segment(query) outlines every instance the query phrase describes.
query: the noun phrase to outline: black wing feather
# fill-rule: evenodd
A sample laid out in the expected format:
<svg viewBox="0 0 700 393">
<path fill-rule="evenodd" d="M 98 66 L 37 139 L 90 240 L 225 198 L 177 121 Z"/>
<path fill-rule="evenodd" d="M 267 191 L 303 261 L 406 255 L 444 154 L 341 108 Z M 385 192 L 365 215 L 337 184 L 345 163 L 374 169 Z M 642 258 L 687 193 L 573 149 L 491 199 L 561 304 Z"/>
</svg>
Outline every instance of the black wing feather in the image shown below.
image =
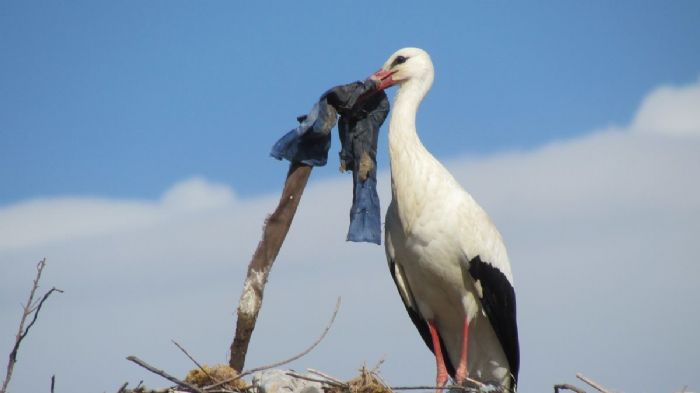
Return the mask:
<svg viewBox="0 0 700 393">
<path fill-rule="evenodd" d="M 480 281 L 483 295 L 481 303 L 507 358 L 515 385 L 517 385 L 519 366 L 519 346 L 516 316 L 516 301 L 514 288 L 503 273 L 494 266 L 481 260 L 480 256 L 476 256 L 469 262 L 469 272 L 473 279 Z"/>
</svg>

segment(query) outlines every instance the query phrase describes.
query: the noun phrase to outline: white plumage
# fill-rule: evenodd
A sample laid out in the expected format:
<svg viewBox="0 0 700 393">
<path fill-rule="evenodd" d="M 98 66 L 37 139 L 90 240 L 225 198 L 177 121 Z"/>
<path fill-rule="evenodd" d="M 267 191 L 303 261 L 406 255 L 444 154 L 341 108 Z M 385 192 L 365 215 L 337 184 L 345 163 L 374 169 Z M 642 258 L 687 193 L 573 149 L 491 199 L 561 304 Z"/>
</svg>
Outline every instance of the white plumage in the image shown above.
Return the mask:
<svg viewBox="0 0 700 393">
<path fill-rule="evenodd" d="M 513 389 L 517 379 L 519 360 L 513 279 L 505 247 L 498 231 L 486 213 L 458 183 L 442 164 L 433 157 L 420 142 L 415 126 L 416 111 L 432 84 L 434 73 L 431 59 L 425 51 L 415 48 L 405 48 L 394 53 L 373 77 L 378 80 L 382 89 L 395 84 L 400 85 L 393 105 L 389 129 L 389 151 L 391 164 L 392 200 L 386 215 L 386 252 L 389 266 L 400 294 L 412 319 L 429 348 L 435 352 L 438 365 L 437 386 L 445 385 L 447 371 L 461 384 L 467 376 L 488 383 Z M 463 347 L 464 329 L 468 329 L 467 347 Z M 441 365 L 440 352 L 444 352 L 446 368 Z M 436 342 L 442 342 L 436 352 Z M 431 328 L 437 335 L 431 337 Z"/>
</svg>

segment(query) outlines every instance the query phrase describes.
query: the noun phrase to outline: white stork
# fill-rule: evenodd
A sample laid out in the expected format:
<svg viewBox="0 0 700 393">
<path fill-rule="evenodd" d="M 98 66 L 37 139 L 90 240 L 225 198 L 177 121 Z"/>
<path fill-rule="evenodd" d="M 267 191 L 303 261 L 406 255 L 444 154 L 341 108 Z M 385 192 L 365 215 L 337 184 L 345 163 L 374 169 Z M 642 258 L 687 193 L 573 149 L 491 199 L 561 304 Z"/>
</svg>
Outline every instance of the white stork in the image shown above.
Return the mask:
<svg viewBox="0 0 700 393">
<path fill-rule="evenodd" d="M 501 388 L 515 390 L 519 367 L 519 349 L 516 318 L 516 306 L 511 269 L 501 236 L 487 214 L 459 184 L 443 165 L 428 152 L 417 135 L 415 121 L 417 109 L 433 83 L 434 71 L 430 56 L 419 48 L 404 48 L 391 55 L 382 68 L 372 76 L 383 89 L 398 83 L 399 89 L 395 97 L 389 128 L 389 152 L 391 165 L 392 199 L 385 220 L 386 253 L 391 274 L 410 317 L 436 358 L 438 387 L 444 387 L 450 374 L 458 384 L 464 384 L 467 377 Z"/>
</svg>

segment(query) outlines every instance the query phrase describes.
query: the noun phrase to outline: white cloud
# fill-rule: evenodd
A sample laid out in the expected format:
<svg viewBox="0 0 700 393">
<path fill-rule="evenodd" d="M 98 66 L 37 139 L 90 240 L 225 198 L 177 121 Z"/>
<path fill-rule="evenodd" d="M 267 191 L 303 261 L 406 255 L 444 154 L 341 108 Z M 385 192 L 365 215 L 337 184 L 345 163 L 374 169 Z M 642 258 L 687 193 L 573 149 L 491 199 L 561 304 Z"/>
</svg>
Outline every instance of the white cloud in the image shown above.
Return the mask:
<svg viewBox="0 0 700 393">
<path fill-rule="evenodd" d="M 523 363 L 521 377 L 521 391 L 547 391 L 553 383 L 571 381 L 575 372 L 584 372 L 612 388 L 629 391 L 671 391 L 686 385 L 695 390 L 700 386 L 697 329 L 700 316 L 696 311 L 700 221 L 700 186 L 695 177 L 700 164 L 700 138 L 677 138 L 661 131 L 683 129 L 674 110 L 695 101 L 694 85 L 652 92 L 644 101 L 632 125 L 594 132 L 578 139 L 553 143 L 535 150 L 456 160 L 447 163 L 458 179 L 489 211 L 506 238 L 517 284 Z M 181 376 L 192 366 L 169 343 L 170 337 L 180 340 L 201 362 L 225 361 L 235 322 L 233 317 L 247 263 L 257 243 L 264 217 L 276 206 L 278 195 L 238 200 L 228 187 L 194 178 L 175 185 L 158 201 L 70 198 L 29 201 L 0 209 L 0 310 L 0 332 L 13 331 L 36 259 L 50 258 L 43 285 L 61 287 L 66 293 L 51 299 L 23 347 L 11 387 L 16 391 L 41 391 L 54 373 L 62 390 L 79 392 L 115 390 L 123 381 L 145 379 L 150 386 L 167 384 L 124 360 L 131 353 Z M 371 364 L 385 355 L 384 376 L 394 384 L 426 384 L 434 380 L 432 359 L 408 319 L 387 271 L 382 247 L 344 242 L 351 202 L 348 176 L 330 181 L 310 181 L 291 230 L 273 270 L 248 360 L 248 366 L 264 364 L 298 353 L 321 331 L 339 294 L 344 304 L 331 334 L 315 351 L 292 366 L 317 368 L 347 379 L 364 360 Z M 379 182 L 383 205 L 389 202 L 388 173 L 382 173 Z M 11 334 L 0 336 L 0 348 L 11 348 Z M 89 362 L 89 369 L 74 366 Z"/>
<path fill-rule="evenodd" d="M 225 185 L 213 184 L 202 178 L 192 178 L 175 185 L 163 195 L 162 201 L 165 206 L 177 210 L 194 210 L 207 209 L 226 206 L 232 204 L 235 200 L 233 191 Z"/>
<path fill-rule="evenodd" d="M 694 83 L 684 86 L 663 86 L 658 88 L 646 97 L 640 107 L 631 127 L 634 131 L 681 136 L 700 136 L 700 79 Z"/>
<path fill-rule="evenodd" d="M 168 219 L 200 211 L 231 206 L 235 203 L 234 193 L 229 187 L 211 183 L 202 178 L 194 177 L 176 184 L 164 193 L 160 201 L 155 202 L 98 198 L 73 197 L 38 199 L 0 208 L 0 250 L 39 245 L 51 242 L 71 240 L 80 237 L 89 237 L 124 231 L 154 225 Z"/>
</svg>

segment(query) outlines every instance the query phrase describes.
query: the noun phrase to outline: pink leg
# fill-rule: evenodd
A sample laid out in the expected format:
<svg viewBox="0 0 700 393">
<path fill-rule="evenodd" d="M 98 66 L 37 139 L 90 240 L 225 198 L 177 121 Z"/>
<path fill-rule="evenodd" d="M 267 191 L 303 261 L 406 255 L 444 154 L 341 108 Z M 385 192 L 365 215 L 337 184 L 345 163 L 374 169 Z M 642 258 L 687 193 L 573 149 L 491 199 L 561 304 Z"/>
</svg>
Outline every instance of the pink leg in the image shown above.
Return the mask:
<svg viewBox="0 0 700 393">
<path fill-rule="evenodd" d="M 462 385 L 464 382 L 468 374 L 467 367 L 467 361 L 468 339 L 468 325 L 469 327 L 468 317 L 465 317 L 464 321 L 463 330 L 463 337 L 461 349 L 459 365 L 456 371 L 455 378 L 457 384 Z"/>
<path fill-rule="evenodd" d="M 436 386 L 438 387 L 437 391 L 438 393 L 442 392 L 443 388 L 446 384 L 448 379 L 448 375 L 445 364 L 439 337 L 438 333 L 434 324 L 434 322 L 432 319 L 428 321 L 428 325 L 432 340 L 433 347 L 437 365 L 437 369 Z"/>
</svg>

